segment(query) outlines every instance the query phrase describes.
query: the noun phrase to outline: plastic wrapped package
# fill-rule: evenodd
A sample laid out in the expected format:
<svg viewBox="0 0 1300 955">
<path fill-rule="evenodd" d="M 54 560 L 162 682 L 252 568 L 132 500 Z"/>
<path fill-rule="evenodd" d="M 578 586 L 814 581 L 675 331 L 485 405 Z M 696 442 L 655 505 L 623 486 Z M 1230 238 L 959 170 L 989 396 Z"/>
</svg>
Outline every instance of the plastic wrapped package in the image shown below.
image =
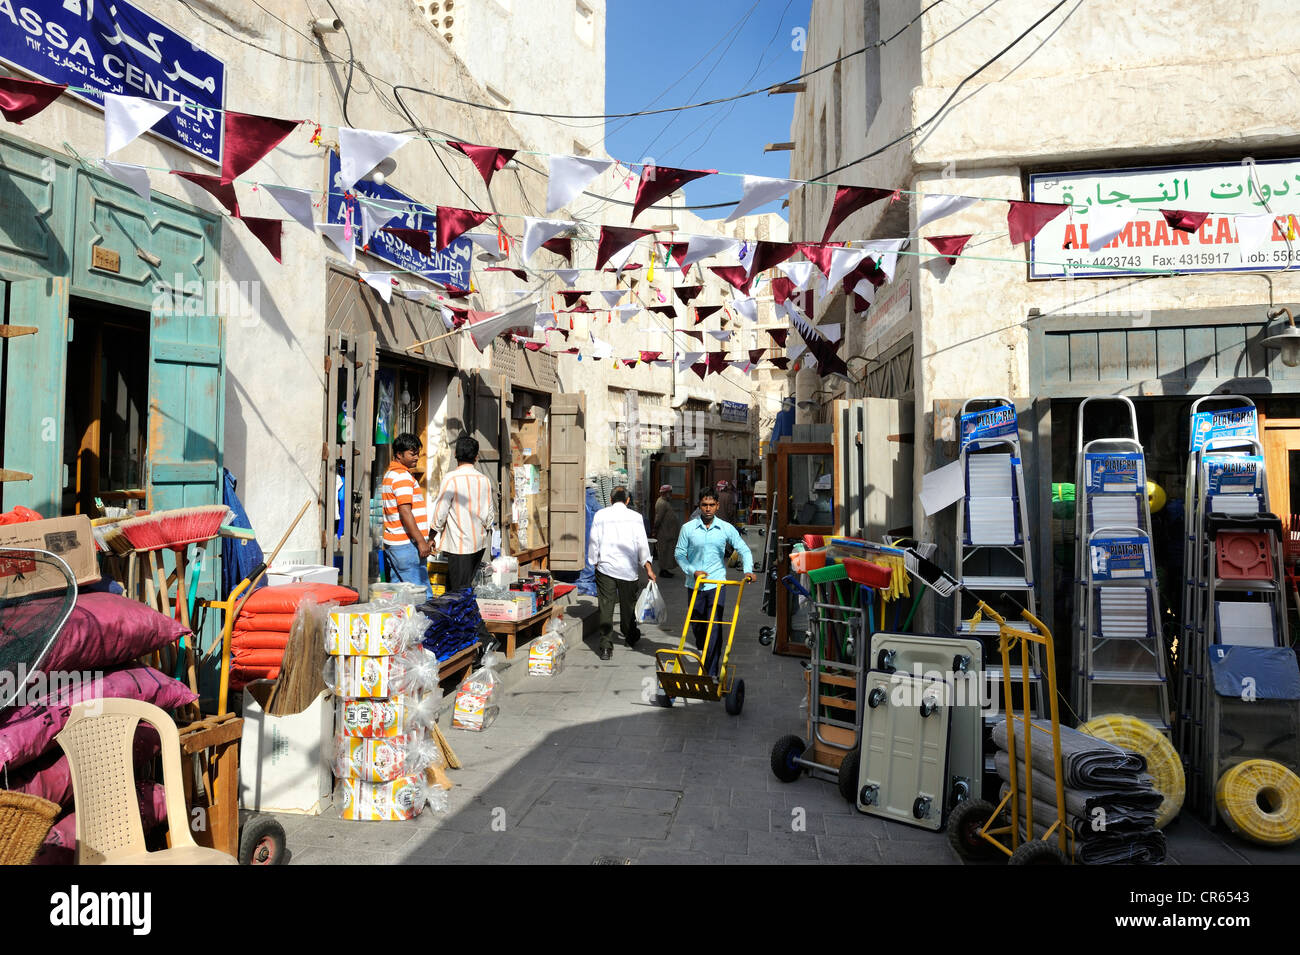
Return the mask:
<svg viewBox="0 0 1300 955">
<path fill-rule="evenodd" d="M 429 729 L 436 723 L 437 696 L 401 695 L 384 699 L 340 699 L 338 710 L 338 732 L 343 736 L 375 739 L 397 737 Z"/>
<path fill-rule="evenodd" d="M 490 564 L 491 578 L 494 585 L 500 588 L 507 588 L 519 578 L 519 563 L 517 558 L 509 556 L 500 556 L 492 560 Z"/>
<path fill-rule="evenodd" d="M 567 648 L 558 619 L 553 617 L 549 622 L 541 638 L 534 642 L 530 648 L 528 666 L 528 675 L 533 676 L 554 676 L 562 671 Z"/>
<path fill-rule="evenodd" d="M 416 611 L 414 605 L 375 601 L 364 605 L 333 610 L 329 615 L 328 625 L 325 630 L 325 650 L 332 655 L 384 656 L 397 654 L 420 643 L 431 621 Z"/>
<path fill-rule="evenodd" d="M 436 656 L 422 646 L 415 646 L 396 655 L 388 656 L 331 656 L 326 662 L 323 672 L 325 683 L 337 695 L 347 698 L 385 698 L 398 694 L 410 694 L 433 689 L 438 683 L 438 665 Z"/>
<path fill-rule="evenodd" d="M 635 615 L 637 623 L 656 624 L 667 627 L 668 621 L 666 605 L 656 582 L 650 581 L 637 599 L 635 607 Z"/>
<path fill-rule="evenodd" d="M 332 767 L 334 775 L 340 779 L 353 779 L 368 782 L 391 782 L 401 777 L 423 773 L 426 768 L 446 765 L 436 741 L 416 733 L 380 739 L 371 739 L 336 735 Z"/>
<path fill-rule="evenodd" d="M 336 793 L 341 802 L 341 819 L 352 821 L 400 821 L 412 819 L 419 815 L 432 792 L 441 792 L 425 774 L 397 777 L 391 781 L 374 783 L 356 779 L 340 779 Z"/>
<path fill-rule="evenodd" d="M 452 726 L 460 729 L 480 731 L 490 726 L 499 714 L 499 691 L 501 680 L 495 669 L 497 659 L 493 645 L 484 655 L 482 668 L 465 679 L 458 689 L 453 715 Z"/>
</svg>

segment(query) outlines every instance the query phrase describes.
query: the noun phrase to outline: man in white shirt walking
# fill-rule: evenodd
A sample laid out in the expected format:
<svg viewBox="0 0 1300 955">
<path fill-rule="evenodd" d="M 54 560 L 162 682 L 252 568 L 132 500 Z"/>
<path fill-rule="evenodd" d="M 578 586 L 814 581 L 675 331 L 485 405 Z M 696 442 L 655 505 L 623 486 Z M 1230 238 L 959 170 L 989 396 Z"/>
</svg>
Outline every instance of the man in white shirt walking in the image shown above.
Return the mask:
<svg viewBox="0 0 1300 955">
<path fill-rule="evenodd" d="M 491 540 L 492 529 L 497 521 L 491 480 L 474 466 L 480 449 L 476 439 L 463 435 L 456 440 L 454 451 L 459 466 L 444 476 L 433 509 L 432 527 L 437 545 L 447 559 L 447 592 L 456 592 L 471 586 L 476 571 Z"/>
<path fill-rule="evenodd" d="M 587 557 L 595 572 L 600 614 L 600 640 L 598 654 L 601 660 L 611 660 L 613 647 L 613 611 L 616 598 L 619 606 L 621 632 L 629 648 L 634 646 L 641 637 L 634 618 L 640 568 L 644 567 L 651 582 L 656 579 L 651 562 L 651 556 L 642 516 L 626 506 L 628 495 L 625 488 L 616 488 L 611 496 L 611 505 L 598 511 L 594 517 L 589 538 Z"/>
</svg>

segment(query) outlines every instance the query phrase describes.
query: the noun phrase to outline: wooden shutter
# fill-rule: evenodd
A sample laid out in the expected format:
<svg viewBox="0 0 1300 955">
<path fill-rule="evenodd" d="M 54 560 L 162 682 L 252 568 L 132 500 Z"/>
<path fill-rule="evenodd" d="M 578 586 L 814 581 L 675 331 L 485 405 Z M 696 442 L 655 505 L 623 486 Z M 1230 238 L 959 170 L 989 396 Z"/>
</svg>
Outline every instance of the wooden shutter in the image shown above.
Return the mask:
<svg viewBox="0 0 1300 955">
<path fill-rule="evenodd" d="M 585 393 L 556 394 L 552 400 L 550 418 L 550 561 L 552 570 L 582 571 L 585 560 Z"/>
</svg>

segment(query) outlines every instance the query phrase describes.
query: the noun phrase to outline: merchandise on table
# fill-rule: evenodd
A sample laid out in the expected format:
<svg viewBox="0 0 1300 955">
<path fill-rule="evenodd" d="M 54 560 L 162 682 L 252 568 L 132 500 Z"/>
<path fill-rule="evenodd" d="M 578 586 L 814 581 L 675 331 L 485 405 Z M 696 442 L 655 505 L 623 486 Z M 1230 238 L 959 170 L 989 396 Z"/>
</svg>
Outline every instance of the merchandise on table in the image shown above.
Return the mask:
<svg viewBox="0 0 1300 955">
<path fill-rule="evenodd" d="M 427 767 L 444 765 L 445 761 L 436 742 L 418 733 L 379 739 L 372 739 L 336 735 L 332 765 L 334 774 L 339 780 L 360 780 L 366 782 L 391 782 L 402 776 L 410 776 L 422 773 Z"/>
<path fill-rule="evenodd" d="M 419 611 L 431 622 L 425 632 L 423 643 L 424 647 L 434 653 L 440 662 L 448 659 L 465 648 L 478 642 L 482 621 L 473 593 L 467 589 L 458 593 L 438 597 L 421 605 Z"/>
<path fill-rule="evenodd" d="M 535 594 L 510 590 L 504 599 L 482 598 L 477 600 L 479 613 L 484 620 L 509 621 L 525 620 L 538 612 Z"/>
<path fill-rule="evenodd" d="M 413 699 L 401 696 L 382 699 L 341 699 L 338 710 L 339 716 L 338 732 L 344 736 L 364 738 L 391 738 L 430 728 L 436 723 L 436 696 L 428 695 Z"/>
<path fill-rule="evenodd" d="M 390 782 L 372 783 L 354 779 L 339 780 L 342 819 L 353 821 L 401 821 L 416 818 L 428 802 L 436 811 L 445 811 L 447 804 L 446 793 L 433 782 L 431 775 L 427 773 L 400 777 Z"/>
<path fill-rule="evenodd" d="M 438 661 L 432 653 L 420 646 L 392 656 L 332 656 L 327 660 L 323 674 L 327 686 L 340 696 L 347 698 L 383 698 L 399 693 L 411 693 L 436 688 L 438 680 Z"/>
<path fill-rule="evenodd" d="M 415 605 L 374 602 L 331 612 L 325 635 L 325 647 L 328 654 L 335 655 L 385 656 L 399 653 L 421 642 L 429 621 L 416 613 Z"/>
</svg>

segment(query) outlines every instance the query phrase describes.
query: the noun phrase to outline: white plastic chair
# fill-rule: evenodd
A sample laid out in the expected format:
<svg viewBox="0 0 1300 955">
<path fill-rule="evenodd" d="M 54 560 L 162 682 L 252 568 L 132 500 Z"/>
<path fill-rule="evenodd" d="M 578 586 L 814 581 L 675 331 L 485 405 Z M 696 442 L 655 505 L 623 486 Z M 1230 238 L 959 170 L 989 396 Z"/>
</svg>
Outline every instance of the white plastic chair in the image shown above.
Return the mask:
<svg viewBox="0 0 1300 955">
<path fill-rule="evenodd" d="M 236 865 L 238 860 L 226 853 L 197 845 L 189 830 L 181 770 L 179 736 L 173 720 L 160 708 L 141 701 L 112 698 L 84 701 L 74 705 L 64 729 L 55 737 L 69 759 L 76 813 L 76 865 Z M 161 737 L 164 788 L 172 848 L 153 852 L 146 849 L 136 788 L 132 751 L 137 725 L 141 719 L 155 727 Z"/>
</svg>

